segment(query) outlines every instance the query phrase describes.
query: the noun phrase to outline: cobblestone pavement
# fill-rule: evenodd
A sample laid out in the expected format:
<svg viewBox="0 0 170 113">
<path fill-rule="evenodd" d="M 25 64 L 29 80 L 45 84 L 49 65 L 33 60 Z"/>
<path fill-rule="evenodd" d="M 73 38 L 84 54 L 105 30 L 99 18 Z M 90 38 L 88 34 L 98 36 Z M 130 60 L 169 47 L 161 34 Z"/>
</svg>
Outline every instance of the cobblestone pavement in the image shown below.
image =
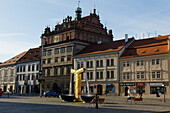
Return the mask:
<svg viewBox="0 0 170 113">
<path fill-rule="evenodd" d="M 161 112 L 159 113 L 165 112 L 169 112 L 170 113 L 170 99 L 166 99 L 166 102 L 162 101 L 164 99 L 162 98 L 144 98 L 143 102 L 139 102 L 135 103 L 131 101 L 125 102 L 126 97 L 112 96 L 103 96 L 100 98 L 105 98 L 105 103 L 103 104 L 99 104 L 99 109 L 96 109 L 94 105 L 86 103 L 78 102 L 79 103 L 68 102 L 64 102 L 62 101 L 58 98 L 44 98 L 46 97 L 41 98 L 38 96 L 19 96 L 11 95 L 10 94 L 9 99 L 7 95 L 3 95 L 0 99 L 0 113 L 114 113 L 152 113 Z"/>
</svg>

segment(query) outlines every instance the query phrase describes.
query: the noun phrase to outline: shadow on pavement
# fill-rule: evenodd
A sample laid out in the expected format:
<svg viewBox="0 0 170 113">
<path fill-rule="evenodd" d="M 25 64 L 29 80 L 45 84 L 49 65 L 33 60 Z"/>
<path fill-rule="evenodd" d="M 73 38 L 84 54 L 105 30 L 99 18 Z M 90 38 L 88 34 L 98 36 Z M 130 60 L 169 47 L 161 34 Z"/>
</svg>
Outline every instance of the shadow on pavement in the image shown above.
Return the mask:
<svg viewBox="0 0 170 113">
<path fill-rule="evenodd" d="M 151 112 L 153 111 L 136 110 L 120 109 L 115 108 L 115 106 L 112 107 L 114 108 L 101 108 L 97 109 L 94 107 L 80 106 L 76 106 L 75 104 L 71 106 L 67 105 L 61 105 L 45 104 L 36 104 L 26 103 L 10 102 L 0 102 L 0 112 L 3 113 L 114 113 L 140 113 Z"/>
</svg>

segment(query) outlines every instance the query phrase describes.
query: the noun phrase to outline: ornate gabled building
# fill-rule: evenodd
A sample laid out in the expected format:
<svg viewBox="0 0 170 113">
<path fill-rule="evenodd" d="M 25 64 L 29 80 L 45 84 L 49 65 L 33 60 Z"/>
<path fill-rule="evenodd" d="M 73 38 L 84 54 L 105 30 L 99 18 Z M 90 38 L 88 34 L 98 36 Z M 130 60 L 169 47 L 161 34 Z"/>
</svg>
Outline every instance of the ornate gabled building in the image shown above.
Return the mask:
<svg viewBox="0 0 170 113">
<path fill-rule="evenodd" d="M 22 56 L 23 58 L 23 54 L 24 56 L 26 52 L 24 52 L 20 54 L 0 64 L 0 89 L 1 87 L 3 91 L 6 92 L 15 92 L 16 90 L 16 86 L 15 88 L 16 84 L 16 63 Z"/>
<path fill-rule="evenodd" d="M 16 84 L 17 93 L 22 93 L 20 94 L 27 93 L 39 93 L 39 85 L 38 81 L 39 77 L 40 61 L 40 48 L 32 48 L 30 49 L 29 49 L 27 53 L 20 59 L 17 62 L 16 67 L 17 71 L 16 69 L 16 73 L 17 77 L 16 75 L 17 86 Z"/>
<path fill-rule="evenodd" d="M 45 32 L 41 36 L 46 38 L 42 38 L 43 42 L 43 74 L 45 79 L 46 87 L 45 85 L 45 90 L 61 91 L 61 90 L 68 91 L 69 87 L 70 77 L 70 68 L 74 68 L 73 63 L 73 56 L 75 55 L 88 45 L 91 43 L 104 42 L 108 42 L 113 41 L 112 29 L 111 31 L 110 29 L 108 34 L 107 32 L 107 28 L 103 26 L 104 25 L 100 22 L 99 15 L 96 14 L 96 9 L 93 10 L 95 11 L 88 16 L 82 18 L 81 15 L 82 10 L 79 6 L 75 11 L 76 13 L 76 17 L 73 21 L 71 16 L 67 16 L 67 18 L 63 19 L 63 23 L 55 25 L 55 30 L 51 31 L 49 27 L 45 28 Z"/>
<path fill-rule="evenodd" d="M 168 96 L 170 96 L 170 89 L 169 85 L 170 79 L 170 72 L 169 74 L 170 69 L 169 65 L 170 59 L 169 55 L 170 45 L 170 35 L 165 35 L 167 36 L 162 36 L 158 37 L 136 40 L 128 47 L 119 60 L 120 62 L 120 94 L 125 96 L 129 94 L 127 93 L 136 94 L 143 93 L 143 96 L 150 96 L 154 97 L 161 96 L 157 94 L 164 94 Z"/>
</svg>

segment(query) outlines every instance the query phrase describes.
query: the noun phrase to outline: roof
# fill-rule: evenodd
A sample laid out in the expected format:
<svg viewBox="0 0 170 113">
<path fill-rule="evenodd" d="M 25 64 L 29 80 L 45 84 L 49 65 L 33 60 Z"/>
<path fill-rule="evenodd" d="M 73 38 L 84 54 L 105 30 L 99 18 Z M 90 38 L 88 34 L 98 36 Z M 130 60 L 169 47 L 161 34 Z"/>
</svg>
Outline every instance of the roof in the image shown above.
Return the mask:
<svg viewBox="0 0 170 113">
<path fill-rule="evenodd" d="M 20 59 L 16 62 L 18 63 L 29 62 L 35 61 L 39 61 L 40 59 L 40 48 L 32 48 L 30 49 L 29 49 L 27 53 Z"/>
<path fill-rule="evenodd" d="M 97 43 L 91 44 L 77 54 L 78 55 L 86 55 L 100 53 L 108 52 L 119 51 L 128 43 L 134 39 L 135 38 L 129 38 L 127 43 L 126 41 L 125 43 L 125 39 L 121 40 L 114 41 L 110 42 L 104 42 L 100 44 L 95 44 Z"/>
<path fill-rule="evenodd" d="M 162 36 L 158 37 L 150 38 L 140 40 L 136 40 L 132 42 L 132 43 L 125 51 L 122 55 L 121 58 L 130 57 L 140 56 L 149 55 L 160 54 L 164 53 L 168 53 L 168 41 L 167 43 L 168 36 L 170 36 L 170 35 L 166 35 L 167 36 Z"/>
<path fill-rule="evenodd" d="M 22 56 L 23 58 L 23 54 L 24 56 L 27 51 L 25 51 L 16 56 L 0 64 L 0 66 L 10 65 L 15 64 Z"/>
</svg>

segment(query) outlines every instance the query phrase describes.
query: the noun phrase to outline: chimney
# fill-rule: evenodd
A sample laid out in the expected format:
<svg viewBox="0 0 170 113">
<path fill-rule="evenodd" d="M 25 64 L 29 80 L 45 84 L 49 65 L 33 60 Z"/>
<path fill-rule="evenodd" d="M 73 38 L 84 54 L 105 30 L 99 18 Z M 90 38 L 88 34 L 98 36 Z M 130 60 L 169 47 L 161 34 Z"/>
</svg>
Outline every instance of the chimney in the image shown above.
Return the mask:
<svg viewBox="0 0 170 113">
<path fill-rule="evenodd" d="M 168 36 L 168 41 L 167 39 L 168 43 L 168 50 L 170 53 L 170 36 Z"/>
<path fill-rule="evenodd" d="M 125 34 L 125 42 L 128 42 L 128 34 Z"/>
</svg>

